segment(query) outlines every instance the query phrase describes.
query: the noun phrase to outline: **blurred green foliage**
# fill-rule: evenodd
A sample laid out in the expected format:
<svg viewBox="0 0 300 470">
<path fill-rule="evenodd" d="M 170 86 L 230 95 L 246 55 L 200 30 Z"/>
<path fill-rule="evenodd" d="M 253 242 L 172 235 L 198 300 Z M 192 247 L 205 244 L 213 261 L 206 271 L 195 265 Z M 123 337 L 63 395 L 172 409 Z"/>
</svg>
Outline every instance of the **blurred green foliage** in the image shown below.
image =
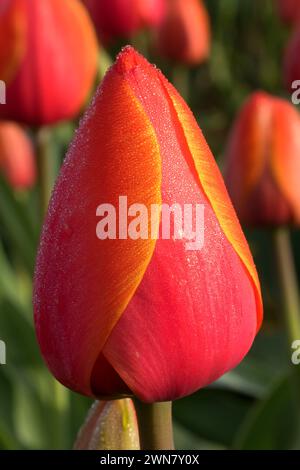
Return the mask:
<svg viewBox="0 0 300 470">
<path fill-rule="evenodd" d="M 0 449 L 40 449 L 71 448 L 78 430 L 90 405 L 90 400 L 68 391 L 54 380 L 41 359 L 33 328 L 31 299 L 32 293 L 32 276 L 40 228 L 38 216 L 37 190 L 27 193 L 14 193 L 2 178 L 0 185 L 0 338 L 7 344 L 7 364 L 0 367 Z M 251 351 L 241 365 L 211 386 L 174 404 L 176 447 L 186 449 L 279 449 L 300 448 L 299 408 L 295 399 L 290 357 L 291 352 L 285 338 L 274 275 L 273 256 L 267 233 L 248 233 L 261 278 L 265 302 L 266 322 Z M 281 76 L 282 54 L 289 32 L 280 22 L 274 8 L 275 0 L 207 0 L 206 4 L 211 17 L 213 32 L 212 54 L 208 62 L 188 72 L 189 102 L 220 165 L 229 129 L 235 114 L 247 95 L 258 88 L 281 96 L 285 95 Z M 73 132 L 74 124 L 65 124 L 53 130 L 51 150 L 57 171 Z M 177 69 L 154 56 L 152 51 L 149 58 L 158 64 L 171 80 Z M 293 238 L 298 270 L 300 266 L 299 233 L 295 232 Z M 116 51 L 108 51 L 111 55 Z"/>
</svg>

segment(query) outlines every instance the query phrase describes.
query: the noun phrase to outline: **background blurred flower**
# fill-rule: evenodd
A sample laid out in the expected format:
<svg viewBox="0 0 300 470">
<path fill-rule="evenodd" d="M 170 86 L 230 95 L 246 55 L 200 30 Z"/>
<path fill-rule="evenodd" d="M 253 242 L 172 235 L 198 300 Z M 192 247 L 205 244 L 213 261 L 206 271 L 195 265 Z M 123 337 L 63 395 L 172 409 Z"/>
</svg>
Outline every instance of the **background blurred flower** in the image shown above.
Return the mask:
<svg viewBox="0 0 300 470">
<path fill-rule="evenodd" d="M 61 120 L 73 118 L 80 110 L 87 98 L 95 77 L 97 61 L 97 42 L 91 21 L 84 7 L 79 0 L 5 0 L 9 8 L 11 3 L 18 11 L 18 15 L 23 17 L 22 21 L 26 21 L 26 38 L 24 39 L 25 53 L 14 78 L 7 88 L 7 104 L 0 107 L 0 117 L 20 121 L 32 125 L 40 125 L 54 123 Z M 14 17 L 2 18 L 7 9 L 0 9 L 0 21 L 7 21 L 6 28 L 10 30 L 10 21 L 14 24 Z"/>
<path fill-rule="evenodd" d="M 289 102 L 261 92 L 256 92 L 246 101 L 237 117 L 230 136 L 226 153 L 226 163 L 225 178 L 229 192 L 241 221 L 247 224 L 256 225 L 277 225 L 289 223 L 300 224 L 300 188 L 299 184 L 300 164 L 300 117 L 297 111 Z"/>
<path fill-rule="evenodd" d="M 74 448 L 77 450 L 136 450 L 140 449 L 139 442 L 139 433 L 135 409 L 131 399 L 120 399 L 122 400 L 105 401 L 95 402 L 92 406 L 86 420 L 79 433 Z"/>
<path fill-rule="evenodd" d="M 133 393 L 146 402 L 170 400 L 189 394 L 211 382 L 238 364 L 249 350 L 262 319 L 262 308 L 259 283 L 253 261 L 215 161 L 191 112 L 176 91 L 160 72 L 128 46 L 119 56 L 116 63 L 106 76 L 77 134 L 58 179 L 44 227 L 36 269 L 34 302 L 36 330 L 42 352 L 51 371 L 65 385 L 81 393 L 98 397 Z M 185 239 L 96 239 L 96 209 L 100 203 L 110 203 L 117 208 L 119 195 L 128 195 L 128 206 L 137 202 L 150 209 L 151 204 L 202 204 L 205 208 L 205 244 L 200 251 L 186 251 Z"/>
<path fill-rule="evenodd" d="M 3 0 L 0 5 L 0 79 L 5 81 L 6 83 L 11 80 L 23 56 L 25 49 L 26 25 L 22 12 L 20 9 L 20 0 Z"/>
<path fill-rule="evenodd" d="M 294 89 L 292 87 L 293 82 L 297 80 L 300 81 L 300 24 L 295 30 L 291 37 L 286 49 L 284 59 L 284 80 L 288 91 L 293 92 Z"/>
<path fill-rule="evenodd" d="M 164 56 L 170 59 L 192 65 L 197 64 L 204 60 L 208 57 L 210 50 L 210 22 L 208 14 L 202 0 L 167 0 L 167 12 L 157 32 L 157 42 L 156 46 L 159 52 Z"/>
<path fill-rule="evenodd" d="M 4 174 L 6 178 L 13 188 L 18 189 L 26 189 L 31 187 L 34 185 L 36 178 L 36 173 L 34 153 L 33 147 L 30 139 L 22 128 L 18 124 L 11 122 L 0 121 L 0 169 Z"/>
<path fill-rule="evenodd" d="M 147 27 L 154 27 L 158 26 L 161 22 L 166 12 L 166 0 L 139 0 L 139 7 L 140 13 L 142 20 L 142 24 Z"/>
<path fill-rule="evenodd" d="M 118 38 L 129 38 L 139 31 L 142 27 L 153 27 L 160 23 L 165 11 L 165 0 L 83 0 L 90 12 L 101 40 L 105 42 Z"/>
<path fill-rule="evenodd" d="M 300 19 L 300 4 L 299 0 L 277 0 L 278 6 L 278 11 L 281 18 L 285 23 L 292 24 L 296 24 Z"/>
</svg>

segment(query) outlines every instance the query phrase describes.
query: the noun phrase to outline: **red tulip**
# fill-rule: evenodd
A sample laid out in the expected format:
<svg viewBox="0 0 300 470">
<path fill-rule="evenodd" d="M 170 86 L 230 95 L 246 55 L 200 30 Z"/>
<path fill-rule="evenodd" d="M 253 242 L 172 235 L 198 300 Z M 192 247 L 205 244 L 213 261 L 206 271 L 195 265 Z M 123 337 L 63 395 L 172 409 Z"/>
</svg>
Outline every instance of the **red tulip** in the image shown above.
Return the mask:
<svg viewBox="0 0 300 470">
<path fill-rule="evenodd" d="M 0 45 L 1 43 L 0 52 L 0 79 L 6 82 L 10 81 L 14 76 L 17 67 L 20 63 L 24 54 L 24 40 L 26 32 L 24 19 L 18 7 L 18 0 L 2 0 L 0 7 Z"/>
<path fill-rule="evenodd" d="M 130 7 L 129 6 L 130 0 L 83 0 L 88 9 L 95 24 L 99 36 L 102 41 L 106 42 L 116 37 L 131 37 L 140 27 L 140 17 L 137 8 L 136 8 L 138 0 L 132 0 Z"/>
<path fill-rule="evenodd" d="M 239 112 L 231 133 L 226 154 L 226 181 L 229 192 L 241 221 L 251 225 L 279 225 L 289 223 L 300 224 L 300 188 L 299 184 L 300 166 L 300 117 L 296 109 L 289 102 L 258 91 L 250 97 Z"/>
<path fill-rule="evenodd" d="M 165 0 L 83 0 L 85 4 L 90 12 L 101 40 L 106 42 L 119 37 L 129 38 L 137 32 L 143 27 L 155 26 L 160 23 L 165 11 Z"/>
<path fill-rule="evenodd" d="M 285 54 L 284 63 L 284 78 L 287 89 L 292 92 L 296 89 L 293 86 L 293 82 L 300 80 L 300 24 L 299 26 L 292 35 L 287 47 Z M 297 83 L 298 87 L 299 89 L 299 85 Z"/>
<path fill-rule="evenodd" d="M 189 394 L 213 381 L 238 364 L 249 350 L 262 319 L 262 308 L 258 278 L 249 249 L 233 209 L 217 166 L 204 138 L 190 110 L 174 88 L 159 71 L 128 46 L 107 74 L 73 141 L 57 182 L 43 230 L 36 268 L 34 303 L 36 330 L 41 349 L 49 368 L 63 384 L 81 393 L 98 397 L 133 393 L 146 402 L 170 400 Z M 127 237 L 123 231 L 124 217 L 117 215 L 116 227 L 121 226 L 119 236 L 103 240 L 96 235 L 99 219 L 96 215 L 99 204 L 109 203 L 118 208 L 119 195 L 127 195 L 129 209 L 137 202 L 149 212 L 152 204 L 199 204 L 205 212 L 205 241 L 201 250 L 186 251 L 186 239 L 178 237 L 149 237 L 150 218 L 145 237 Z M 158 221 L 154 216 L 154 235 L 158 230 Z"/>
<path fill-rule="evenodd" d="M 295 24 L 300 18 L 300 1 L 298 0 L 277 0 L 278 6 L 278 11 L 281 18 L 285 23 L 290 24 Z"/>
<path fill-rule="evenodd" d="M 73 118 L 80 110 L 86 100 L 95 76 L 97 60 L 97 44 L 95 35 L 91 22 L 85 9 L 78 0 L 6 0 L 17 4 L 19 15 L 22 15 L 27 27 L 27 32 L 25 40 L 25 53 L 14 79 L 8 87 L 7 92 L 7 104 L 0 107 L 0 113 L 1 117 L 20 121 L 32 125 L 40 125 L 54 123 L 61 120 Z M 0 10 L 0 24 L 3 19 Z"/>
<path fill-rule="evenodd" d="M 144 27 L 148 27 L 157 26 L 161 21 L 165 12 L 165 4 L 166 0 L 83 0 L 85 4 L 90 12 L 101 40 L 107 42 L 119 37 L 128 38 L 132 36 Z"/>
<path fill-rule="evenodd" d="M 140 450 L 139 433 L 135 409 L 132 400 L 128 399 L 120 399 L 122 400 L 102 401 L 93 403 L 87 418 L 78 435 L 74 448 L 77 450 Z"/>
<path fill-rule="evenodd" d="M 158 29 L 157 44 L 158 51 L 164 56 L 172 60 L 192 65 L 197 64 L 204 60 L 208 57 L 210 50 L 210 23 L 208 14 L 201 0 L 168 0 L 168 9 L 163 21 Z"/>
<path fill-rule="evenodd" d="M 9 183 L 16 189 L 24 189 L 32 187 L 34 185 L 36 178 L 36 173 L 34 153 L 31 141 L 23 129 L 18 125 L 12 122 L 6 122 L 2 121 L 0 124 L 0 169 L 5 175 Z"/>
</svg>

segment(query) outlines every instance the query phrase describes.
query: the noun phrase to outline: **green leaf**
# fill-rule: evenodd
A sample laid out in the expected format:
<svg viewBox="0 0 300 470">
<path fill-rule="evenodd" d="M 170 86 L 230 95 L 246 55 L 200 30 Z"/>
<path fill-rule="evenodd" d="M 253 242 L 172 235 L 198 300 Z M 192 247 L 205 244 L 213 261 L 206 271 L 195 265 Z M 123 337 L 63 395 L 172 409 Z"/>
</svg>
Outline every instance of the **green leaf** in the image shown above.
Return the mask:
<svg viewBox="0 0 300 470">
<path fill-rule="evenodd" d="M 173 424 L 175 448 L 179 450 L 223 450 L 226 448 L 218 443 L 217 443 L 206 440 L 201 438 L 193 433 L 192 432 L 175 421 Z"/>
<path fill-rule="evenodd" d="M 15 251 L 22 260 L 27 269 L 31 272 L 33 271 L 37 241 L 37 234 L 32 225 L 25 206 L 22 202 L 16 199 L 12 190 L 5 181 L 1 177 L 0 182 L 0 216 L 1 224 L 4 228 L 7 241 L 11 242 Z"/>
<path fill-rule="evenodd" d="M 8 364 L 14 364 L 14 366 L 23 367 L 27 365 L 36 366 L 40 366 L 42 362 L 32 323 L 28 320 L 18 307 L 7 300 L 3 299 L 0 303 L 1 314 L 0 317 L 0 338 L 5 341 L 7 346 L 7 360 Z"/>
<path fill-rule="evenodd" d="M 6 366 L 0 366 L 0 433 L 0 449 L 15 449 L 20 448 L 21 444 L 18 440 L 14 433 L 14 426 L 13 419 L 11 411 L 13 408 L 14 401 L 13 400 L 13 395 L 14 385 L 5 374 L 5 370 Z"/>
<path fill-rule="evenodd" d="M 226 446 L 231 445 L 237 430 L 241 425 L 252 403 L 252 399 L 227 390 L 208 388 L 200 391 L 189 397 L 179 400 L 174 403 L 174 417 L 178 423 L 200 438 Z"/>
<path fill-rule="evenodd" d="M 291 449 L 298 445 L 300 441 L 299 427 L 300 407 L 298 396 L 296 401 L 295 396 L 294 383 L 290 375 L 277 383 L 270 391 L 269 395 L 263 400 L 258 402 L 251 408 L 245 421 L 238 433 L 234 446 L 236 449 L 249 450 L 270 450 L 277 449 L 282 450 Z"/>
<path fill-rule="evenodd" d="M 289 369 L 289 361 L 287 361 L 287 347 L 285 335 L 281 332 L 261 332 L 257 337 L 251 350 L 238 367 L 221 377 L 215 384 L 217 387 L 221 387 L 232 390 L 256 398 L 263 398 L 269 391 L 270 387 L 281 378 L 286 375 Z"/>
</svg>

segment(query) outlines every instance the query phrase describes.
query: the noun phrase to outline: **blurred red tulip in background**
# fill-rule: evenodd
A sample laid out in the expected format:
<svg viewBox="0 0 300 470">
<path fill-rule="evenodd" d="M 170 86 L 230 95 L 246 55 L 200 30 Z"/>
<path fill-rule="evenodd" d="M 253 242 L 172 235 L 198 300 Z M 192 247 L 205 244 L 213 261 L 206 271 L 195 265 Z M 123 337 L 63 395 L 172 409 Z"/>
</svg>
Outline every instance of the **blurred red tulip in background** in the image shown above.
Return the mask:
<svg viewBox="0 0 300 470">
<path fill-rule="evenodd" d="M 95 77 L 97 62 L 97 41 L 93 27 L 87 12 L 79 0 L 6 0 L 7 4 L 13 4 L 18 10 L 18 15 L 22 17 L 26 24 L 26 36 L 24 40 L 25 52 L 14 78 L 7 88 L 7 104 L 0 107 L 0 114 L 2 118 L 17 120 L 31 125 L 40 125 L 53 123 L 76 116 L 87 98 Z M 0 25 L 5 22 L 5 28 L 10 29 L 9 20 L 14 21 L 14 17 L 6 19 L 6 9 L 0 9 Z"/>
<path fill-rule="evenodd" d="M 210 48 L 210 22 L 208 14 L 202 0 L 168 0 L 168 5 L 167 12 L 158 30 L 157 39 L 157 49 L 163 56 L 176 61 L 192 65 L 197 64 L 204 60 L 209 56 Z"/>
<path fill-rule="evenodd" d="M 296 24 L 300 19 L 300 1 L 298 0 L 277 0 L 279 14 L 281 18 L 285 23 L 290 24 Z"/>
<path fill-rule="evenodd" d="M 0 170 L 14 189 L 26 189 L 31 187 L 34 185 L 36 178 L 36 172 L 33 146 L 30 139 L 22 128 L 17 124 L 12 122 L 0 121 Z"/>
<path fill-rule="evenodd" d="M 300 165 L 300 117 L 293 105 L 286 101 L 261 92 L 255 92 L 245 103 L 238 115 L 231 133 L 226 154 L 226 179 L 228 190 L 241 221 L 250 225 L 278 225 L 290 223 L 300 224 L 300 187 L 299 183 Z"/>
<path fill-rule="evenodd" d="M 147 27 L 154 27 L 158 26 L 161 22 L 166 12 L 166 0 L 139 0 L 139 8 L 142 21 L 142 24 Z"/>
<path fill-rule="evenodd" d="M 43 230 L 36 268 L 34 303 L 36 331 L 43 355 L 50 369 L 63 384 L 81 393 L 98 397 L 133 393 L 146 402 L 170 400 L 185 396 L 210 383 L 238 364 L 249 350 L 262 320 L 262 307 L 258 277 L 249 249 L 211 152 L 190 110 L 174 88 L 159 71 L 128 46 L 122 52 L 104 79 L 71 146 L 55 188 Z M 205 208 L 205 240 L 201 251 L 186 251 L 186 239 L 136 238 L 98 240 L 96 236 L 96 210 L 99 204 L 108 203 L 117 208 L 120 195 L 127 195 L 129 205 L 136 203 L 142 204 L 150 211 L 152 204 L 198 204 Z"/>
<path fill-rule="evenodd" d="M 0 79 L 7 83 L 11 80 L 23 56 L 25 49 L 26 24 L 18 6 L 19 2 L 18 0 L 2 0 L 0 7 Z"/>
<path fill-rule="evenodd" d="M 160 23 L 165 11 L 165 4 L 166 0 L 83 0 L 90 12 L 101 40 L 105 42 L 112 40 L 119 37 L 128 38 L 132 36 L 142 28 L 156 26 Z"/>
<path fill-rule="evenodd" d="M 291 37 L 285 52 L 284 63 L 284 78 L 285 84 L 288 90 L 292 93 L 296 89 L 292 86 L 294 81 L 298 81 L 298 87 L 299 89 L 300 77 L 300 24 L 295 30 Z"/>
<path fill-rule="evenodd" d="M 131 399 L 116 400 L 95 402 L 92 406 L 86 420 L 79 433 L 74 448 L 77 450 L 140 450 L 139 437 L 139 433 L 136 414 L 134 405 Z"/>
</svg>

